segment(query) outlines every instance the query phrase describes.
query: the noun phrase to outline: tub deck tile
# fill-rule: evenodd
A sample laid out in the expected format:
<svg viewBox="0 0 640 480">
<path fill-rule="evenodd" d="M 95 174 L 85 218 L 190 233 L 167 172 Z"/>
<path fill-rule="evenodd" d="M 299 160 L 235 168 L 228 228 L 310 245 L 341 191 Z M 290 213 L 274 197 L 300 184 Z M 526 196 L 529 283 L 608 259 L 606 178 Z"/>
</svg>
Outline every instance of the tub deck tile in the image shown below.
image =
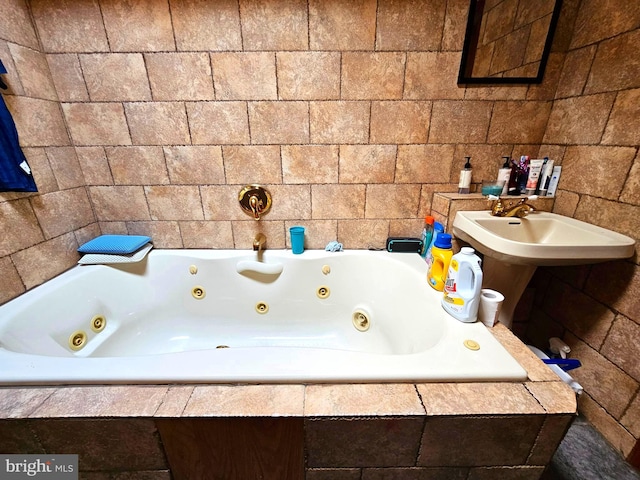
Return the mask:
<svg viewBox="0 0 640 480">
<path fill-rule="evenodd" d="M 525 383 L 526 387 L 543 407 L 548 414 L 576 413 L 577 409 L 577 400 L 575 392 L 565 383 L 561 381 L 553 382 L 529 382 Z"/>
<path fill-rule="evenodd" d="M 55 392 L 58 387 L 6 387 L 0 389 L 0 418 L 6 419 L 11 418 L 23 418 L 27 417 Z"/>
<path fill-rule="evenodd" d="M 307 385 L 305 392 L 305 398 L 304 415 L 309 417 L 314 416 L 376 416 L 399 415 L 425 415 L 425 410 L 413 384 L 329 384 L 325 385 Z"/>
<path fill-rule="evenodd" d="M 91 417 L 109 417 L 132 416 L 145 417 L 152 416 L 160 405 L 167 391 L 168 386 L 144 385 L 121 385 L 60 387 L 29 415 L 29 418 L 42 418 Z"/>
<path fill-rule="evenodd" d="M 160 405 L 154 415 L 156 417 L 179 417 L 181 416 L 195 388 L 195 385 L 170 385 Z"/>
<path fill-rule="evenodd" d="M 196 386 L 181 416 L 210 416 L 227 417 L 232 416 L 241 417 L 264 416 L 302 416 L 304 401 L 304 385 L 202 385 Z"/>
<path fill-rule="evenodd" d="M 504 414 L 544 414 L 545 410 L 536 399 L 522 384 L 510 383 L 432 383 L 428 384 L 418 384 L 417 388 L 426 407 L 427 415 L 481 415 Z"/>
</svg>

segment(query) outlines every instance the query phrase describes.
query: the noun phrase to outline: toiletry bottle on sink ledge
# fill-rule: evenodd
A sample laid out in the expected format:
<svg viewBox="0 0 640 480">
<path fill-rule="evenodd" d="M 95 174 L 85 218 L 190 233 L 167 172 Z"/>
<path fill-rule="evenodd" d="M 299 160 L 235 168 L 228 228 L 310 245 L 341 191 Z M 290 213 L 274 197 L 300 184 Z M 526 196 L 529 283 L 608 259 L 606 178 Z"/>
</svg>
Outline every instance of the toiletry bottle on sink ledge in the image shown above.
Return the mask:
<svg viewBox="0 0 640 480">
<path fill-rule="evenodd" d="M 445 233 L 441 233 L 437 237 L 430 254 L 430 265 L 427 277 L 430 286 L 438 291 L 443 291 L 450 261 L 453 255 L 452 248 L 452 235 Z"/>
</svg>

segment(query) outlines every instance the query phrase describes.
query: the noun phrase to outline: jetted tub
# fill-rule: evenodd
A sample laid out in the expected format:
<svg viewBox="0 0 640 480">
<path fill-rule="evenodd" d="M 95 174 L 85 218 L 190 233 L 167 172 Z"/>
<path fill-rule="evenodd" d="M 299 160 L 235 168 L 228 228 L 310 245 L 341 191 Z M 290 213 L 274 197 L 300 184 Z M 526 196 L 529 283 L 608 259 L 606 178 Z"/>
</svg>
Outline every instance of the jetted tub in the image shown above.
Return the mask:
<svg viewBox="0 0 640 480">
<path fill-rule="evenodd" d="M 336 382 L 525 381 L 526 373 L 481 323 L 463 324 L 447 314 L 440 305 L 440 294 L 427 286 L 425 262 L 419 255 L 358 250 L 336 253 L 308 250 L 297 256 L 288 251 L 271 250 L 260 253 L 236 250 L 152 250 L 143 262 L 127 264 L 77 266 L 0 307 L 0 384 L 225 382 L 230 383 Z"/>
</svg>

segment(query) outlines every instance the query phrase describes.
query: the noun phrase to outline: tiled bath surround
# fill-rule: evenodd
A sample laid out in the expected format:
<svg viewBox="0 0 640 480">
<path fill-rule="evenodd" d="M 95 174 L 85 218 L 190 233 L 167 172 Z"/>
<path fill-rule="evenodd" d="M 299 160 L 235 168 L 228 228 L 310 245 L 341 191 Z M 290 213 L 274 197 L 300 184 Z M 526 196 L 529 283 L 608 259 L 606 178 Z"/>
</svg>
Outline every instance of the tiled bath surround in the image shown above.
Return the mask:
<svg viewBox="0 0 640 480">
<path fill-rule="evenodd" d="M 640 197 L 639 121 L 640 64 L 637 60 L 640 8 L 635 1 L 566 0 L 544 84 L 528 86 L 460 88 L 455 84 L 468 6 L 467 0 L 391 1 L 289 1 L 181 0 L 102 1 L 0 0 L 0 57 L 9 70 L 4 97 L 14 117 L 40 191 L 37 195 L 0 193 L 0 303 L 10 299 L 74 265 L 77 245 L 100 233 L 150 234 L 159 248 L 248 248 L 258 227 L 265 231 L 271 248 L 286 247 L 286 226 L 303 223 L 307 228 L 308 248 L 320 248 L 335 238 L 350 248 L 381 246 L 388 235 L 419 235 L 423 215 L 431 211 L 433 192 L 455 192 L 464 154 L 473 156 L 474 184 L 496 177 L 501 155 L 548 155 L 564 166 L 555 211 L 638 237 Z M 640 436 L 639 347 L 631 340 L 640 334 L 640 270 L 636 259 L 587 267 L 539 270 L 530 336 L 538 343 L 552 334 L 562 335 L 586 365 L 574 374 L 586 388 L 579 408 L 626 456 Z M 248 182 L 264 182 L 274 193 L 274 208 L 259 225 L 242 214 L 235 199 L 241 185 Z"/>
<path fill-rule="evenodd" d="M 79 453 L 81 478 L 100 480 L 119 478 L 143 479 L 222 478 L 259 478 L 283 480 L 364 479 L 488 479 L 499 478 L 531 480 L 539 478 L 574 416 L 576 405 L 575 394 L 504 327 L 494 327 L 493 334 L 527 370 L 528 380 L 521 383 L 300 385 L 206 385 L 87 386 L 0 388 L 0 451 L 19 453 Z"/>
</svg>

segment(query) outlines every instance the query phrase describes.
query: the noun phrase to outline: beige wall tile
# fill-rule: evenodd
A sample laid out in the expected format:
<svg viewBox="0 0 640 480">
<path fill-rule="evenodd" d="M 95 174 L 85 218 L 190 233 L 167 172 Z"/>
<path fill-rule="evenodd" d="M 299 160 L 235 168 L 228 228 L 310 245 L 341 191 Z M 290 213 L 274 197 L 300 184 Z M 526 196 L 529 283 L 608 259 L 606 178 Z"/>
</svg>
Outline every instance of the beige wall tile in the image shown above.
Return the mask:
<svg viewBox="0 0 640 480">
<path fill-rule="evenodd" d="M 626 180 L 622 193 L 620 197 L 620 201 L 637 205 L 640 205 L 640 156 L 637 155 Z"/>
<path fill-rule="evenodd" d="M 145 66 L 145 61 L 141 53 L 109 53 L 107 54 L 99 54 L 79 55 L 82 71 L 90 97 L 93 102 L 102 101 L 140 101 L 151 100 L 151 92 Z"/>
<path fill-rule="evenodd" d="M 392 417 L 362 418 L 341 417 L 336 419 L 325 419 L 305 418 L 305 442 L 307 450 L 307 467 L 347 467 L 372 466 L 384 467 L 411 466 L 415 465 L 415 453 L 418 448 L 424 419 L 414 416 L 396 418 Z"/>
<path fill-rule="evenodd" d="M 465 88 L 457 86 L 451 79 L 457 78 L 460 62 L 460 52 L 407 52 L 404 94 L 405 99 L 427 100 L 446 99 L 463 99 L 465 94 Z"/>
<path fill-rule="evenodd" d="M 463 466 L 495 466 L 524 464 L 535 441 L 544 419 L 542 415 L 523 415 L 519 416 L 471 417 L 427 417 L 418 460 L 420 466 L 456 465 Z M 473 448 L 460 448 L 461 445 L 472 445 Z M 455 451 L 455 455 L 450 454 Z"/>
<path fill-rule="evenodd" d="M 636 396 L 629 406 L 622 419 L 621 420 L 621 424 L 628 429 L 631 434 L 636 438 L 640 437 L 640 396 L 636 395 Z"/>
<path fill-rule="evenodd" d="M 180 221 L 179 225 L 184 247 L 185 248 L 197 248 L 234 249 L 234 244 L 233 234 L 231 222 L 226 221 Z"/>
<path fill-rule="evenodd" d="M 23 152 L 32 171 L 38 190 L 40 194 L 48 193 L 59 189 L 56 178 L 51 168 L 46 152 L 46 148 L 22 148 Z"/>
<path fill-rule="evenodd" d="M 245 220 L 249 218 L 242 210 L 238 202 L 238 195 L 243 186 L 240 185 L 216 185 L 212 186 L 201 186 L 200 189 L 204 211 L 205 220 Z"/>
<path fill-rule="evenodd" d="M 56 178 L 57 185 L 60 189 L 64 189 L 78 187 L 84 185 L 84 179 L 80 165 L 77 158 L 75 148 L 71 147 L 50 147 L 45 149 L 50 164 Z"/>
<path fill-rule="evenodd" d="M 277 96 L 275 61 L 275 54 L 271 52 L 243 52 L 233 53 L 211 53 L 211 62 L 213 69 L 213 74 L 216 99 L 221 100 L 275 100 Z"/>
<path fill-rule="evenodd" d="M 428 145 L 402 145 L 398 146 L 398 154 L 395 179 L 396 183 L 441 183 L 448 182 L 451 175 L 451 168 L 454 152 L 454 145 L 440 145 L 430 144 Z"/>
<path fill-rule="evenodd" d="M 594 0 L 587 0 L 582 3 L 578 12 L 571 42 L 571 48 L 579 47 L 606 39 L 637 27 L 640 17 L 640 6 L 633 2 L 627 2 L 623 0 L 611 0 L 605 3 Z"/>
<path fill-rule="evenodd" d="M 122 104 L 116 103 L 63 103 L 62 107 L 70 133 L 75 145 L 81 146 L 102 145 L 131 145 L 131 140 Z"/>
<path fill-rule="evenodd" d="M 346 3 L 340 2 L 326 2 L 322 0 L 309 0 L 309 26 L 310 48 L 314 50 L 373 50 L 375 42 L 376 16 L 376 0 L 361 0 Z M 335 34 L 340 31 L 340 35 Z"/>
<path fill-rule="evenodd" d="M 626 457 L 631 452 L 637 440 L 623 427 L 603 408 L 586 393 L 583 393 L 579 398 L 579 410 L 584 416 L 605 438 L 605 439 Z"/>
<path fill-rule="evenodd" d="M 590 67 L 597 48 L 594 44 L 580 49 L 568 52 L 562 68 L 556 93 L 556 98 L 560 98 L 573 96 L 581 94 L 588 78 Z"/>
<path fill-rule="evenodd" d="M 20 251 L 12 255 L 12 260 L 26 288 L 30 289 L 50 279 L 75 265 L 80 257 L 77 251 L 78 245 L 72 232 L 68 233 Z"/>
<path fill-rule="evenodd" d="M 635 90 L 623 91 L 619 92 L 617 96 L 606 127 L 602 140 L 602 144 L 625 145 L 637 145 L 638 140 L 637 133 L 640 129 L 640 88 Z"/>
<path fill-rule="evenodd" d="M 240 26 L 239 10 L 237 0 L 216 0 L 215 8 L 211 8 L 211 3 L 207 0 L 171 0 L 170 4 L 174 33 L 178 51 L 211 51 L 242 50 L 242 40 Z"/>
<path fill-rule="evenodd" d="M 4 233 L 0 238 L 0 257 L 7 255 L 31 246 L 43 241 L 44 238 L 38 224 L 36 216 L 28 199 L 21 199 L 8 202 L 0 202 L 0 220 L 3 226 Z"/>
<path fill-rule="evenodd" d="M 21 294 L 26 290 L 17 271 L 10 258 L 7 256 L 0 258 L 0 304 L 4 303 Z M 1 408 L 4 412 L 7 409 Z"/>
<path fill-rule="evenodd" d="M 90 100 L 89 98 L 78 56 L 75 54 L 50 54 L 46 56 L 52 78 L 59 100 L 63 102 L 77 102 Z"/>
<path fill-rule="evenodd" d="M 203 215 L 202 204 L 200 198 L 199 190 L 197 186 L 146 186 L 145 191 L 152 220 L 203 220 Z"/>
<path fill-rule="evenodd" d="M 618 198 L 622 190 L 636 153 L 636 148 L 592 146 L 569 146 L 566 151 L 562 165 L 562 185 L 564 189 L 613 200 Z"/>
<path fill-rule="evenodd" d="M 134 222 L 126 222 L 127 232 L 132 235 L 145 235 L 151 237 L 156 248 L 180 249 L 184 247 L 180 233 L 179 224 L 177 221 L 138 221 Z"/>
<path fill-rule="evenodd" d="M 372 102 L 371 109 L 371 123 L 370 142 L 375 143 L 392 143 L 399 144 L 426 143 L 430 122 L 432 102 L 412 101 L 382 101 L 380 102 Z"/>
<path fill-rule="evenodd" d="M 189 184 L 193 185 L 208 184 L 221 184 L 225 183 L 225 177 L 222 156 L 222 150 L 220 146 L 177 146 L 173 147 L 164 147 L 164 153 L 166 160 L 166 164 L 171 184 Z"/>
<path fill-rule="evenodd" d="M 464 168 L 466 161 L 465 157 L 470 155 L 472 167 L 472 183 L 478 183 L 484 180 L 493 181 L 497 180 L 498 171 L 504 163 L 503 156 L 510 156 L 512 149 L 512 145 L 508 144 L 500 144 L 496 145 L 486 144 L 460 144 L 456 146 L 450 180 L 458 184 L 460 171 Z"/>
<path fill-rule="evenodd" d="M 516 143 L 535 144 L 540 143 L 544 135 L 552 104 L 549 102 L 540 102 L 529 101 L 525 102 L 496 102 L 491 118 L 491 124 L 489 129 L 488 140 L 491 143 Z"/>
<path fill-rule="evenodd" d="M 278 96 L 284 100 L 327 100 L 340 99 L 340 68 L 341 61 L 339 52 L 277 52 L 276 60 L 277 66 Z"/>
<path fill-rule="evenodd" d="M 515 414 L 544 414 L 544 409 L 522 384 L 484 383 L 433 383 L 431 384 L 420 384 L 416 386 L 426 409 L 427 415 L 435 416 L 448 415 L 470 415 Z"/>
<path fill-rule="evenodd" d="M 235 249 L 251 250 L 253 241 L 257 233 L 263 233 L 267 238 L 267 249 L 284 249 L 286 245 L 284 222 L 267 220 L 263 218 L 258 222 L 251 220 L 236 221 L 232 222 L 232 227 L 235 245 Z M 250 217 L 246 216 L 243 218 L 247 219 Z"/>
<path fill-rule="evenodd" d="M 302 224 L 305 228 L 305 248 L 312 249 L 324 249 L 328 243 L 337 239 L 337 220 L 306 220 L 301 221 L 298 220 L 285 222 L 286 240 L 286 244 L 287 248 L 290 248 L 290 237 L 288 233 L 290 227 L 293 226 Z"/>
<path fill-rule="evenodd" d="M 582 364 L 581 368 L 572 371 L 572 377 L 582 385 L 592 398 L 605 408 L 613 417 L 619 420 L 635 394 L 639 383 L 595 350 L 571 334 L 566 334 L 563 339 L 571 348 L 571 357 L 580 360 Z"/>
<path fill-rule="evenodd" d="M 367 143 L 369 132 L 369 115 L 370 109 L 369 102 L 345 101 L 338 101 L 334 102 L 311 102 L 309 107 L 310 125 L 310 142 L 323 144 L 332 143 Z"/>
<path fill-rule="evenodd" d="M 258 2 L 247 0 L 240 0 L 240 9 L 243 45 L 245 50 L 308 50 L 308 33 L 307 2 L 303 0 L 262 0 Z"/>
<path fill-rule="evenodd" d="M 441 44 L 442 28 L 445 17 L 446 1 L 442 0 L 424 2 L 382 2 L 378 8 L 378 21 L 376 35 L 376 48 L 380 50 L 426 50 L 431 51 L 439 49 Z"/>
<path fill-rule="evenodd" d="M 586 94 L 606 91 L 610 91 L 640 87 L 640 62 L 629 60 L 635 58 L 636 47 L 640 39 L 640 30 L 636 30 L 603 42 L 599 44 L 585 89 Z"/>
<path fill-rule="evenodd" d="M 87 242 L 101 235 L 100 227 L 97 222 L 93 222 L 85 227 L 78 229 L 73 232 L 76 239 L 78 245 L 82 245 Z"/>
<path fill-rule="evenodd" d="M 42 229 L 45 237 L 47 239 L 84 227 L 95 221 L 94 215 L 85 188 L 78 188 L 51 193 L 34 197 L 31 201 L 35 214 Z"/>
<path fill-rule="evenodd" d="M 0 56 L 7 71 L 7 74 L 3 74 L 3 81 L 7 86 L 7 90 L 3 91 L 3 95 L 24 95 L 24 89 L 20 80 L 20 77 L 14 64 L 11 53 L 9 49 L 9 43 L 3 40 L 0 40 Z"/>
<path fill-rule="evenodd" d="M 4 100 L 12 116 L 18 132 L 21 146 L 57 146 L 70 144 L 70 143 L 58 102 L 18 96 L 6 96 Z"/>
<path fill-rule="evenodd" d="M 266 185 L 272 195 L 273 203 L 271 210 L 266 218 L 270 221 L 275 220 L 296 220 L 311 219 L 311 188 L 307 185 Z M 245 219 L 250 217 L 243 214 Z M 237 208 L 240 208 L 236 202 Z"/>
<path fill-rule="evenodd" d="M 213 385 L 209 386 L 196 386 L 183 412 L 183 416 L 228 416 L 232 417 L 261 416 L 302 416 L 304 400 L 304 385 L 252 385 L 238 386 Z"/>
<path fill-rule="evenodd" d="M 601 350 L 602 354 L 627 373 L 637 381 L 640 381 L 640 366 L 637 360 L 640 347 L 638 345 L 637 340 L 640 334 L 640 325 L 622 315 L 618 315 L 615 320 Z"/>
<path fill-rule="evenodd" d="M 282 183 L 282 169 L 280 155 L 280 147 L 276 145 L 270 146 L 224 146 L 223 151 L 225 175 L 227 183 L 233 184 L 274 183 Z"/>
<path fill-rule="evenodd" d="M 249 120 L 251 135 L 251 143 L 256 144 L 303 144 L 309 142 L 309 111 L 307 102 L 250 102 L 248 106 Z"/>
<path fill-rule="evenodd" d="M 415 218 L 418 210 L 418 206 L 420 198 L 420 185 L 414 184 L 371 184 L 367 186 L 365 218 L 389 219 L 394 218 Z"/>
<path fill-rule="evenodd" d="M 25 95 L 50 100 L 57 101 L 58 97 L 53 83 L 51 75 L 45 55 L 38 51 L 18 45 L 9 43 L 8 46 L 17 71 L 20 76 L 21 82 Z"/>
<path fill-rule="evenodd" d="M 342 81 L 341 94 L 342 98 L 347 100 L 386 99 L 401 99 L 403 92 L 404 74 L 406 57 L 404 53 L 396 52 L 379 52 L 375 53 L 357 52 L 343 52 L 342 57 Z"/>
<path fill-rule="evenodd" d="M 572 217 L 574 216 L 578 203 L 580 199 L 580 195 L 572 192 L 568 192 L 563 190 L 557 190 L 556 195 L 553 207 L 553 213 L 557 213 L 561 215 Z"/>
<path fill-rule="evenodd" d="M 396 145 L 341 145 L 340 149 L 339 172 L 339 183 L 393 183 L 395 170 L 397 147 Z"/>
<path fill-rule="evenodd" d="M 181 145 L 190 143 L 190 137 L 186 112 L 184 104 L 179 102 L 153 102 L 151 103 L 125 103 L 125 110 L 133 144 L 140 145 Z"/>
<path fill-rule="evenodd" d="M 607 119 L 616 95 L 612 93 L 569 98 L 557 100 L 553 105 L 544 136 L 543 142 L 548 143 L 575 144 L 591 144 L 599 142 L 605 127 Z"/>
<path fill-rule="evenodd" d="M 326 185 L 312 185 L 311 189 L 312 193 L 312 219 L 345 219 L 364 218 L 365 204 L 365 185 L 345 185 L 347 184 L 335 185 L 328 184 Z"/>
<path fill-rule="evenodd" d="M 139 147 L 134 146 L 132 147 L 106 147 L 105 150 L 113 177 L 115 185 L 128 185 L 165 184 L 169 182 L 163 149 L 159 146 Z"/>
<path fill-rule="evenodd" d="M 281 147 L 282 167 L 284 183 L 288 184 L 325 183 L 338 183 L 338 175 L 339 149 L 338 145 L 286 145 Z"/>
<path fill-rule="evenodd" d="M 305 390 L 304 413 L 305 417 L 340 416 L 378 416 L 401 415 L 424 415 L 425 411 L 414 385 L 410 384 L 347 384 L 343 385 L 308 385 Z"/>
<path fill-rule="evenodd" d="M 485 143 L 487 139 L 487 134 L 491 117 L 492 102 L 474 101 L 435 101 L 433 105 L 429 135 L 429 143 Z"/>
<path fill-rule="evenodd" d="M 604 305 L 565 283 L 554 279 L 545 293 L 543 308 L 545 312 L 594 348 L 599 349 L 602 345 L 614 319 L 615 314 Z"/>
<path fill-rule="evenodd" d="M 338 222 L 338 241 L 343 244 L 345 249 L 364 249 L 375 248 L 380 249 L 385 248 L 386 243 L 386 239 L 389 235 L 389 220 L 380 220 L 374 219 L 360 220 L 340 219 Z"/>
<path fill-rule="evenodd" d="M 246 144 L 250 143 L 247 107 L 246 102 L 189 102 L 186 104 L 192 140 L 193 144 Z"/>
<path fill-rule="evenodd" d="M 135 2 L 101 2 L 101 10 L 105 27 L 109 40 L 110 50 L 119 52 L 124 51 L 174 51 L 175 47 L 168 1 L 164 0 L 139 0 Z"/>
<path fill-rule="evenodd" d="M 0 18 L 0 29 L 3 33 L 3 38 L 13 42 L 22 44 L 32 48 L 38 48 L 39 44 L 34 28 L 34 26 L 30 18 L 30 13 L 26 3 L 21 2 L 13 2 L 6 5 L 3 10 L 2 20 Z"/>
<path fill-rule="evenodd" d="M 214 100 L 214 94 L 210 58 L 206 52 L 200 53 L 151 53 L 145 54 L 145 62 L 147 69 L 154 100 L 166 101 L 187 100 Z"/>
<path fill-rule="evenodd" d="M 141 186 L 93 186 L 89 188 L 90 196 L 99 221 L 120 221 L 143 220 L 149 220 L 150 218 L 143 187 Z"/>
<path fill-rule="evenodd" d="M 76 154 L 84 177 L 85 185 L 111 185 L 114 183 L 110 168 L 105 151 L 103 147 L 76 147 Z"/>
<path fill-rule="evenodd" d="M 103 52 L 110 51 L 98 1 L 94 0 L 79 2 L 72 0 L 64 0 L 53 3 L 47 0 L 34 0 L 30 5 L 36 27 L 45 52 L 59 52 L 63 53 L 76 52 Z"/>
</svg>

